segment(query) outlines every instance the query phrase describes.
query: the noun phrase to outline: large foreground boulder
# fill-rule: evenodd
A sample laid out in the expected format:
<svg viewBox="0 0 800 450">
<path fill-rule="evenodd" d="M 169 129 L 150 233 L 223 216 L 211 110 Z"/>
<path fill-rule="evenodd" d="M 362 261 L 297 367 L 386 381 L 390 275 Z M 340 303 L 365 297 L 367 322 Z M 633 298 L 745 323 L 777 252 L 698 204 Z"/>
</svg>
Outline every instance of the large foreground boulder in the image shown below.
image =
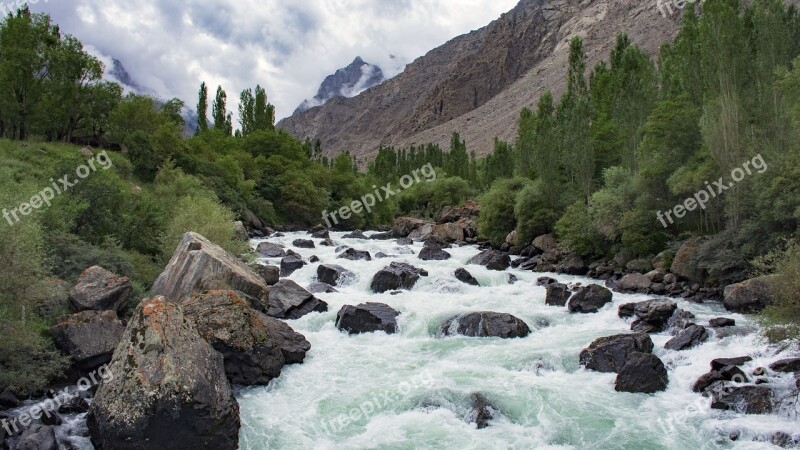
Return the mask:
<svg viewBox="0 0 800 450">
<path fill-rule="evenodd" d="M 657 357 L 650 353 L 632 353 L 618 373 L 615 383 L 615 390 L 619 392 L 642 393 L 653 393 L 666 390 L 668 383 L 668 372 L 662 361 Z"/>
<path fill-rule="evenodd" d="M 611 291 L 599 285 L 594 284 L 584 287 L 582 287 L 573 295 L 568 304 L 568 308 L 571 313 L 596 313 L 605 305 L 612 302 L 613 295 Z"/>
<path fill-rule="evenodd" d="M 79 277 L 77 282 L 69 294 L 69 302 L 74 312 L 90 310 L 101 311 L 105 310 L 122 311 L 125 307 L 132 290 L 132 285 L 128 277 L 118 276 L 98 266 L 94 266 L 85 270 Z"/>
<path fill-rule="evenodd" d="M 607 373 L 614 372 L 619 372 L 631 355 L 635 353 L 648 353 L 652 352 L 654 345 L 649 335 L 642 333 L 626 334 L 603 337 L 596 340 L 580 353 L 580 364 L 590 370 Z"/>
<path fill-rule="evenodd" d="M 70 356 L 74 364 L 80 371 L 89 372 L 111 361 L 115 349 L 119 343 L 125 330 L 124 326 L 114 311 L 84 311 L 62 319 L 50 329 L 55 345 L 62 351 Z"/>
<path fill-rule="evenodd" d="M 151 291 L 153 295 L 162 296 L 173 302 L 180 302 L 195 293 L 213 290 L 235 290 L 254 308 L 260 310 L 266 310 L 269 289 L 262 277 L 244 263 L 197 233 L 190 232 L 185 234 L 168 265 L 155 282 Z"/>
<path fill-rule="evenodd" d="M 440 334 L 445 336 L 460 335 L 472 337 L 498 337 L 506 339 L 510 338 L 525 337 L 529 335 L 530 329 L 528 325 L 520 319 L 510 314 L 505 313 L 487 312 L 471 312 L 452 317 L 443 323 L 440 328 Z"/>
<path fill-rule="evenodd" d="M 711 408 L 715 409 L 730 410 L 745 414 L 769 414 L 774 410 L 772 389 L 765 386 L 739 386 L 735 385 L 731 386 L 723 382 L 719 382 L 712 385 L 711 392 L 712 399 Z"/>
<path fill-rule="evenodd" d="M 675 256 L 669 271 L 677 276 L 692 282 L 702 282 L 704 277 L 704 271 L 698 266 L 697 261 L 702 244 L 707 240 L 702 237 L 698 237 L 689 240 L 682 244 Z"/>
<path fill-rule="evenodd" d="M 728 311 L 740 313 L 754 313 L 759 312 L 767 307 L 772 299 L 771 290 L 771 284 L 775 278 L 774 276 L 766 276 L 748 280 L 725 287 L 723 304 Z"/>
<path fill-rule="evenodd" d="M 572 293 L 566 285 L 561 283 L 552 283 L 545 286 L 546 292 L 545 304 L 549 306 L 566 306 L 567 303 Z"/>
<path fill-rule="evenodd" d="M 163 296 L 142 301 L 129 324 L 109 368 L 113 378 L 106 379 L 100 386 L 90 408 L 88 426 L 93 443 L 99 448 L 129 450 L 148 448 L 181 449 L 237 449 L 240 424 L 238 405 L 225 373 L 222 355 L 217 352 L 201 337 L 192 323 L 185 318 L 182 306 L 168 302 Z"/>
<path fill-rule="evenodd" d="M 349 281 L 354 281 L 357 275 L 341 266 L 332 264 L 321 264 L 317 270 L 317 277 L 320 282 L 333 286 L 341 285 L 345 284 Z"/>
<path fill-rule="evenodd" d="M 510 257 L 507 253 L 496 250 L 486 250 L 469 260 L 468 264 L 473 264 L 485 266 L 490 270 L 503 271 L 509 268 L 511 263 Z"/>
<path fill-rule="evenodd" d="M 298 319 L 312 312 L 324 312 L 328 310 L 327 303 L 317 298 L 312 294 L 292 280 L 285 279 L 280 281 L 270 289 L 268 300 L 269 307 L 266 313 L 268 316 L 281 319 Z"/>
<path fill-rule="evenodd" d="M 185 315 L 195 326 L 200 334 L 212 347 L 223 355 L 226 374 L 232 383 L 246 386 L 267 384 L 271 380 L 279 376 L 285 361 L 281 350 L 269 335 L 266 326 L 258 319 L 256 311 L 252 309 L 232 291 L 212 291 L 194 295 L 182 303 Z"/>
<path fill-rule="evenodd" d="M 388 334 L 394 334 L 397 330 L 397 317 L 400 313 L 387 305 L 379 303 L 367 303 L 354 306 L 346 305 L 341 308 L 337 315 L 336 327 L 341 330 L 346 331 L 350 334 L 368 333 L 378 331 L 382 331 Z"/>
<path fill-rule="evenodd" d="M 390 265 L 385 267 L 374 276 L 371 285 L 372 291 L 376 293 L 382 293 L 393 290 L 402 289 L 408 290 L 412 289 L 421 276 L 428 276 L 428 272 L 422 269 L 419 269 L 405 263 L 392 262 Z"/>
</svg>

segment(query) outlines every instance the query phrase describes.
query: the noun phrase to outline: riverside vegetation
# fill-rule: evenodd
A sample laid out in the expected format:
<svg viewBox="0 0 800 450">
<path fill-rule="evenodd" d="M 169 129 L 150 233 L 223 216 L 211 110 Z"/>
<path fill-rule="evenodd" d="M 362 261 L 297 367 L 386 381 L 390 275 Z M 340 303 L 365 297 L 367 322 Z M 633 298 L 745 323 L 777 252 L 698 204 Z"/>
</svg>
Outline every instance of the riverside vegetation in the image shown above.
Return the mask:
<svg viewBox="0 0 800 450">
<path fill-rule="evenodd" d="M 499 248 L 515 230 L 514 247 L 525 247 L 538 235 L 554 232 L 565 246 L 583 258 L 600 259 L 623 253 L 633 258 L 659 254 L 669 262 L 679 242 L 696 235 L 707 236 L 694 261 L 709 285 L 721 286 L 763 273 L 779 273 L 775 300 L 763 316 L 791 335 L 797 335 L 800 252 L 797 242 L 800 198 L 800 13 L 777 0 L 757 0 L 745 8 L 736 0 L 706 0 L 702 16 L 687 8 L 677 40 L 664 45 L 656 62 L 621 34 L 607 62 L 588 71 L 581 38 L 572 40 L 566 91 L 559 100 L 546 92 L 535 107 L 521 112 L 517 143 L 496 142 L 493 154 L 478 161 L 457 133 L 447 151 L 433 145 L 400 149 L 384 148 L 362 173 L 349 153 L 330 158 L 312 139 L 300 140 L 274 127 L 274 111 L 261 87 L 240 94 L 240 128 L 234 131 L 224 89 L 217 88 L 208 121 L 209 88 L 200 87 L 198 133 L 184 136 L 183 102 L 123 93 L 119 85 L 102 80 L 103 67 L 74 37 L 63 35 L 47 16 L 22 9 L 0 22 L 0 152 L 0 204 L 14 206 L 92 157 L 81 144 L 109 147 L 113 169 L 94 173 L 45 208 L 11 226 L 0 224 L 0 333 L 0 386 L 23 396 L 40 393 L 66 373 L 69 362 L 53 346 L 48 327 L 67 311 L 65 289 L 88 267 L 98 265 L 133 280 L 133 308 L 145 296 L 187 230 L 197 232 L 233 254 L 245 256 L 248 248 L 233 223 L 240 218 L 257 235 L 267 226 L 295 229 L 316 225 L 323 210 L 335 210 L 429 162 L 438 172 L 435 182 L 419 184 L 376 206 L 371 214 L 354 215 L 339 224 L 340 229 L 366 229 L 391 224 L 396 215 L 437 216 L 444 207 L 480 199 L 479 235 Z M 706 209 L 691 212 L 665 230 L 656 218 L 656 211 L 665 210 L 756 154 L 762 154 L 771 170 L 740 182 Z"/>
</svg>

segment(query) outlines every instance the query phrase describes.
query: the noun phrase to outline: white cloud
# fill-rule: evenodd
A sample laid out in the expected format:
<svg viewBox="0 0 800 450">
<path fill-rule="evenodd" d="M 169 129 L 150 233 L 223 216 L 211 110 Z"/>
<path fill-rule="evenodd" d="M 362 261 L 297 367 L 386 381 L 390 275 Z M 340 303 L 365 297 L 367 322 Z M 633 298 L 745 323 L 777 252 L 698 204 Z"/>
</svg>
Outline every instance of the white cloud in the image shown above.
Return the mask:
<svg viewBox="0 0 800 450">
<path fill-rule="evenodd" d="M 404 65 L 456 36 L 484 26 L 512 8 L 519 0 L 237 0 L 189 0 L 178 2 L 171 0 L 43 0 L 32 6 L 33 11 L 49 13 L 64 32 L 74 35 L 107 58 L 119 58 L 137 83 L 155 91 L 162 97 L 179 97 L 193 108 L 200 83 L 206 81 L 213 93 L 220 84 L 227 91 L 230 111 L 236 110 L 239 92 L 260 83 L 266 89 L 279 118 L 290 115 L 303 99 L 312 97 L 325 77 L 348 64 L 357 56 L 382 67 L 388 77 L 396 75 Z"/>
</svg>

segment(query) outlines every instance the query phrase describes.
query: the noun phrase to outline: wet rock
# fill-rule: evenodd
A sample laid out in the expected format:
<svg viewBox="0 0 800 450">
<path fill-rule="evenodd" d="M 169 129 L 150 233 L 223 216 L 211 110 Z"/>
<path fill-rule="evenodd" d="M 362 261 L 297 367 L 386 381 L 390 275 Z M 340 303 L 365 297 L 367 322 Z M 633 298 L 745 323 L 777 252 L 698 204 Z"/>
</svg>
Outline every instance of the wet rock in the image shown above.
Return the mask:
<svg viewBox="0 0 800 450">
<path fill-rule="evenodd" d="M 378 331 L 382 331 L 388 334 L 393 334 L 397 332 L 397 317 L 400 313 L 387 305 L 379 303 L 367 303 L 354 306 L 346 305 L 341 308 L 337 315 L 336 327 L 341 330 L 346 331 L 350 334 L 368 333 Z"/>
<path fill-rule="evenodd" d="M 353 232 L 343 236 L 343 239 L 360 239 L 367 240 L 369 239 L 361 230 L 357 230 Z"/>
<path fill-rule="evenodd" d="M 482 393 L 472 393 L 470 397 L 471 408 L 467 418 L 468 423 L 476 423 L 477 429 L 482 429 L 486 428 L 490 425 L 490 421 L 494 418 L 494 412 L 496 409 Z"/>
<path fill-rule="evenodd" d="M 88 426 L 93 443 L 99 448 L 130 450 L 145 448 L 198 448 L 237 449 L 240 425 L 238 405 L 224 370 L 223 357 L 208 344 L 186 318 L 181 306 L 168 302 L 163 296 L 142 301 L 128 325 L 119 349 L 109 367 L 113 378 L 107 379 L 100 385 L 91 405 L 88 417 Z"/>
<path fill-rule="evenodd" d="M 509 254 L 495 250 L 486 250 L 477 255 L 469 260 L 468 264 L 473 264 L 485 266 L 488 270 L 503 271 L 509 268 L 511 263 Z"/>
<path fill-rule="evenodd" d="M 293 241 L 292 245 L 297 248 L 300 248 L 311 249 L 316 247 L 313 241 L 312 240 L 302 239 L 298 239 Z"/>
<path fill-rule="evenodd" d="M 628 356 L 628 359 L 619 371 L 615 383 L 615 390 L 619 392 L 642 393 L 653 393 L 666 390 L 668 383 L 668 375 L 667 370 L 662 361 L 657 357 L 650 353 L 633 353 Z"/>
<path fill-rule="evenodd" d="M 635 310 L 637 303 L 628 303 L 620 305 L 618 309 L 618 317 L 625 319 L 628 318 L 634 317 L 635 313 Z"/>
<path fill-rule="evenodd" d="M 558 247 L 558 243 L 555 237 L 551 234 L 537 236 L 532 242 L 532 246 L 540 252 L 543 253 L 547 251 Z"/>
<path fill-rule="evenodd" d="M 269 307 L 266 313 L 270 317 L 293 320 L 298 319 L 312 312 L 324 312 L 328 310 L 327 303 L 315 297 L 292 280 L 285 279 L 280 281 L 270 289 L 268 297 Z"/>
<path fill-rule="evenodd" d="M 317 239 L 330 239 L 330 235 L 329 230 L 325 229 L 321 230 L 319 230 L 312 233 L 311 237 Z"/>
<path fill-rule="evenodd" d="M 351 248 L 349 248 L 342 253 L 337 256 L 337 259 L 344 259 L 354 261 L 358 261 L 362 260 L 367 261 L 371 261 L 372 259 L 370 253 L 366 251 L 362 251 Z"/>
<path fill-rule="evenodd" d="M 638 320 L 632 324 L 633 331 L 648 332 L 660 332 L 665 329 L 669 320 L 677 309 L 676 303 L 665 300 L 652 300 L 638 303 L 637 303 L 634 309 L 634 313 Z"/>
<path fill-rule="evenodd" d="M 296 255 L 288 255 L 281 260 L 280 269 L 280 275 L 283 277 L 287 277 L 291 275 L 296 271 L 302 268 L 306 264 L 300 256 Z"/>
<path fill-rule="evenodd" d="M 253 307 L 257 309 L 266 309 L 268 287 L 262 277 L 244 263 L 197 233 L 186 233 L 169 263 L 155 282 L 151 290 L 154 295 L 161 295 L 173 302 L 179 302 L 196 292 L 202 292 L 212 290 L 234 290 Z"/>
<path fill-rule="evenodd" d="M 507 283 L 510 285 L 512 285 L 519 281 L 517 277 L 513 274 L 509 273 L 507 276 Z"/>
<path fill-rule="evenodd" d="M 270 242 L 262 242 L 258 244 L 256 251 L 259 255 L 259 256 L 267 258 L 275 258 L 282 257 L 286 255 L 285 247 L 283 245 Z"/>
<path fill-rule="evenodd" d="M 0 408 L 5 409 L 9 409 L 18 407 L 21 403 L 13 393 L 8 389 L 4 389 L 0 394 Z"/>
<path fill-rule="evenodd" d="M 775 278 L 775 276 L 767 276 L 748 280 L 725 287 L 723 304 L 728 311 L 740 313 L 753 313 L 758 312 L 767 307 L 771 300 L 770 284 Z"/>
<path fill-rule="evenodd" d="M 492 312 L 474 312 L 459 315 L 451 318 L 444 322 L 440 329 L 440 334 L 444 336 L 461 335 L 472 337 L 498 337 L 506 339 L 511 338 L 526 337 L 530 333 L 530 329 L 527 324 L 520 319 L 509 314 Z"/>
<path fill-rule="evenodd" d="M 618 287 L 619 291 L 644 293 L 648 292 L 653 283 L 646 276 L 639 273 L 633 273 L 624 276 L 618 283 Z"/>
<path fill-rule="evenodd" d="M 389 240 L 395 237 L 397 237 L 391 232 L 386 232 L 382 233 L 377 233 L 370 236 L 370 240 Z"/>
<path fill-rule="evenodd" d="M 701 376 L 697 379 L 692 388 L 693 392 L 702 392 L 718 381 L 725 381 L 721 373 L 717 371 L 713 370 L 712 371 Z"/>
<path fill-rule="evenodd" d="M 559 283 L 555 283 L 546 285 L 546 295 L 545 304 L 551 306 L 559 306 L 561 307 L 566 306 L 567 302 L 572 294 L 566 285 Z"/>
<path fill-rule="evenodd" d="M 453 256 L 445 250 L 443 250 L 441 246 L 433 244 L 434 245 L 427 245 L 419 252 L 418 258 L 425 261 L 437 261 L 448 260 Z"/>
<path fill-rule="evenodd" d="M 120 277 L 98 266 L 94 266 L 85 270 L 80 276 L 76 284 L 69 293 L 69 303 L 74 312 L 90 310 L 100 311 L 107 310 L 121 311 L 126 307 L 128 299 L 132 291 L 132 286 L 128 277 Z"/>
<path fill-rule="evenodd" d="M 704 273 L 702 269 L 698 267 L 697 262 L 701 246 L 707 240 L 702 237 L 697 237 L 684 242 L 673 259 L 672 264 L 670 268 L 670 272 L 684 279 L 694 282 L 699 282 L 703 281 Z"/>
<path fill-rule="evenodd" d="M 118 318 L 115 311 L 84 311 L 62 319 L 50 329 L 55 345 L 63 352 L 69 355 L 79 371 L 89 372 L 111 361 L 113 353 L 121 339 L 125 329 L 124 325 Z"/>
<path fill-rule="evenodd" d="M 580 354 L 580 364 L 590 370 L 607 373 L 612 372 L 618 372 L 633 353 L 648 353 L 652 352 L 654 345 L 649 335 L 642 333 L 624 334 L 605 337 L 600 338 L 591 343 L 589 347 L 583 350 Z"/>
<path fill-rule="evenodd" d="M 320 242 L 320 246 L 329 247 L 334 247 L 337 245 L 336 244 L 332 239 L 328 238 L 326 239 L 325 239 Z"/>
<path fill-rule="evenodd" d="M 312 255 L 309 259 L 310 264 L 311 263 L 315 263 L 320 262 L 320 260 L 316 255 Z"/>
<path fill-rule="evenodd" d="M 783 432 L 775 432 L 769 441 L 774 445 L 783 448 L 796 448 L 796 444 L 798 444 L 798 440 L 793 438 L 790 434 Z"/>
<path fill-rule="evenodd" d="M 376 259 L 383 259 L 392 258 L 396 256 L 394 255 L 388 255 L 382 252 L 378 252 L 375 256 Z"/>
<path fill-rule="evenodd" d="M 262 278 L 267 285 L 271 286 L 277 283 L 280 279 L 280 268 L 276 266 L 268 265 L 261 266 L 260 271 Z"/>
<path fill-rule="evenodd" d="M 414 244 L 414 242 L 412 239 L 404 238 L 400 238 L 395 241 L 395 243 L 399 246 L 410 246 Z"/>
<path fill-rule="evenodd" d="M 721 382 L 714 384 L 711 389 L 712 401 L 711 408 L 715 409 L 730 410 L 745 414 L 768 414 L 773 411 L 772 392 L 770 388 L 763 386 L 728 386 Z"/>
<path fill-rule="evenodd" d="M 668 328 L 676 330 L 682 330 L 688 326 L 694 323 L 694 319 L 697 317 L 692 313 L 682 309 L 677 309 L 673 315 L 669 320 L 667 324 Z"/>
<path fill-rule="evenodd" d="M 779 372 L 787 373 L 794 372 L 800 372 L 800 358 L 786 358 L 788 359 L 783 359 L 770 364 L 769 368 L 774 371 Z"/>
<path fill-rule="evenodd" d="M 668 349 L 678 351 L 685 350 L 696 346 L 708 339 L 708 333 L 704 326 L 696 325 L 690 325 L 679 333 L 678 335 L 670 340 L 665 344 L 665 348 Z"/>
<path fill-rule="evenodd" d="M 371 285 L 372 292 L 379 293 L 400 289 L 408 290 L 412 289 L 421 276 L 428 276 L 428 272 L 405 263 L 392 262 L 390 265 L 385 267 L 374 276 Z"/>
<path fill-rule="evenodd" d="M 709 321 L 709 326 L 713 328 L 731 327 L 736 325 L 735 320 L 727 318 L 714 318 Z"/>
<path fill-rule="evenodd" d="M 326 283 L 320 282 L 311 283 L 307 289 L 310 293 L 314 294 L 319 293 L 334 293 L 338 292 L 334 287 Z"/>
<path fill-rule="evenodd" d="M 479 282 L 464 268 L 460 268 L 455 271 L 455 275 L 458 280 L 466 284 L 474 286 L 480 286 Z"/>
<path fill-rule="evenodd" d="M 311 345 L 302 334 L 296 332 L 284 321 L 272 318 L 260 313 L 257 316 L 267 329 L 267 334 L 272 341 L 278 346 L 284 358 L 285 364 L 299 364 L 303 362 L 307 352 L 311 349 Z"/>
<path fill-rule="evenodd" d="M 537 279 L 537 286 L 546 286 L 549 284 L 557 283 L 559 282 L 555 279 L 548 277 L 541 277 Z"/>
<path fill-rule="evenodd" d="M 612 301 L 613 295 L 611 291 L 599 285 L 594 284 L 585 287 L 581 287 L 569 301 L 568 308 L 571 313 L 596 313 L 604 306 Z"/>
<path fill-rule="evenodd" d="M 21 434 L 20 438 L 15 447 L 16 450 L 58 450 L 58 446 L 54 426 L 38 425 L 33 425 Z"/>
<path fill-rule="evenodd" d="M 741 356 L 743 357 L 725 358 L 718 358 L 711 361 L 711 368 L 713 371 L 717 371 L 724 367 L 729 366 L 740 366 L 752 360 L 751 356 Z"/>
<path fill-rule="evenodd" d="M 357 279 L 357 275 L 341 266 L 332 264 L 321 264 L 317 270 L 317 277 L 320 282 L 333 286 L 344 285 Z"/>
<path fill-rule="evenodd" d="M 572 275 L 586 275 L 589 270 L 582 258 L 575 254 L 570 254 L 563 258 L 559 263 L 557 267 L 557 271 L 561 273 Z"/>
</svg>

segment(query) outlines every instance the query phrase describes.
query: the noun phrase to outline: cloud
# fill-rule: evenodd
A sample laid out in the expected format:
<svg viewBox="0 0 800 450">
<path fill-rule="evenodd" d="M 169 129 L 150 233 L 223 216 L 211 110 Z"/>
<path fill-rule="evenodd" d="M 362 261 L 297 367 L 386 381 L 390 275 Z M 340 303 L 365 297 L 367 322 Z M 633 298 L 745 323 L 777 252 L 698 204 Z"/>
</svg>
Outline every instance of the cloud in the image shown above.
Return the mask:
<svg viewBox="0 0 800 450">
<path fill-rule="evenodd" d="M 312 97 L 325 77 L 348 64 L 357 56 L 382 67 L 388 78 L 396 75 L 404 65 L 456 36 L 484 26 L 512 8 L 518 0 L 323 0 L 214 0 L 139 0 L 135 2 L 119 0 L 39 0 L 31 10 L 49 13 L 62 30 L 77 37 L 106 60 L 119 59 L 137 83 L 148 87 L 164 98 L 179 97 L 194 107 L 198 87 L 204 80 L 214 91 L 219 84 L 228 92 L 230 110 L 235 112 L 239 93 L 258 84 L 265 86 L 279 118 L 290 115 L 303 99 Z"/>
</svg>

